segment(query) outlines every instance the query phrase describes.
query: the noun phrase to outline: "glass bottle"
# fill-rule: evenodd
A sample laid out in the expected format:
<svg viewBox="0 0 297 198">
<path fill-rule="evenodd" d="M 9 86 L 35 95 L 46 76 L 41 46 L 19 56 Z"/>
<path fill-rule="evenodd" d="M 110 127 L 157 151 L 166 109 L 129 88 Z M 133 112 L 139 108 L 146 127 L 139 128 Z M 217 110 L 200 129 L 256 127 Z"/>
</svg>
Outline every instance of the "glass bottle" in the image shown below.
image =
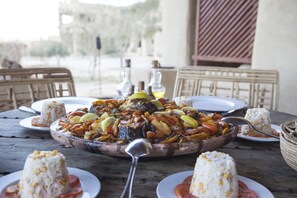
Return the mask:
<svg viewBox="0 0 297 198">
<path fill-rule="evenodd" d="M 129 93 L 130 88 L 132 84 L 131 79 L 131 61 L 130 59 L 126 59 L 125 61 L 125 65 L 121 72 L 120 73 L 120 78 L 122 82 L 117 86 L 117 92 L 120 97 L 123 98 L 127 97 Z"/>
<path fill-rule="evenodd" d="M 159 71 L 160 65 L 158 61 L 157 60 L 153 60 L 152 62 L 151 75 L 151 79 L 149 83 L 146 87 L 146 92 L 148 92 L 148 87 L 151 86 L 152 91 L 156 99 L 161 98 L 163 98 L 165 94 L 166 88 L 161 84 L 162 76 L 161 72 Z"/>
</svg>

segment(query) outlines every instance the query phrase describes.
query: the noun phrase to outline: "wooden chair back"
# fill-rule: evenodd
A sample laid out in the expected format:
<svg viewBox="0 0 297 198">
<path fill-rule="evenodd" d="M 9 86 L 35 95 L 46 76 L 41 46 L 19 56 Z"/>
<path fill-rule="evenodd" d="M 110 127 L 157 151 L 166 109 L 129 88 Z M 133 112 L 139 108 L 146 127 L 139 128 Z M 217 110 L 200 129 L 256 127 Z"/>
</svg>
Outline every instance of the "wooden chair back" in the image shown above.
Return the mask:
<svg viewBox="0 0 297 198">
<path fill-rule="evenodd" d="M 242 100 L 250 107 L 259 107 L 271 110 L 278 110 L 278 91 L 279 87 L 278 82 L 278 71 L 273 70 L 244 69 L 220 67 L 192 66 L 190 67 L 183 67 L 178 70 L 175 85 L 173 97 L 182 96 L 197 96 L 201 95 L 212 96 L 220 96 Z"/>
<path fill-rule="evenodd" d="M 22 105 L 30 106 L 34 102 L 41 99 L 70 96 L 76 96 L 75 88 L 73 78 L 71 72 L 66 68 L 25 68 L 23 69 L 0 69 L 0 110 L 6 110 L 16 108 Z"/>
</svg>

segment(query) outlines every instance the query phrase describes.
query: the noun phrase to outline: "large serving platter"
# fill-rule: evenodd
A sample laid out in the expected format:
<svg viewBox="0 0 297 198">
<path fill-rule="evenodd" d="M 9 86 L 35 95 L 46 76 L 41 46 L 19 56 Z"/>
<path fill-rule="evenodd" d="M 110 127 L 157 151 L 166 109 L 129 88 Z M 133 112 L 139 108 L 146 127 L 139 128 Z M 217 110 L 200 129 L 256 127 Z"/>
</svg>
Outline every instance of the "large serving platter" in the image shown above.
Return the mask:
<svg viewBox="0 0 297 198">
<path fill-rule="evenodd" d="M 153 144 L 153 148 L 152 152 L 145 157 L 166 157 L 182 155 L 205 152 L 206 151 L 214 150 L 219 147 L 229 143 L 237 136 L 238 130 L 238 126 L 232 126 L 231 132 L 225 135 L 221 136 L 215 137 L 197 142 L 172 143 L 168 144 Z M 88 151 L 90 152 L 102 154 L 110 156 L 122 157 L 126 157 L 130 156 L 124 151 L 128 144 L 123 145 L 115 143 L 103 142 L 91 140 L 87 140 L 73 136 L 66 132 L 59 130 L 58 120 L 50 126 L 51 136 L 58 142 L 64 145 Z"/>
</svg>

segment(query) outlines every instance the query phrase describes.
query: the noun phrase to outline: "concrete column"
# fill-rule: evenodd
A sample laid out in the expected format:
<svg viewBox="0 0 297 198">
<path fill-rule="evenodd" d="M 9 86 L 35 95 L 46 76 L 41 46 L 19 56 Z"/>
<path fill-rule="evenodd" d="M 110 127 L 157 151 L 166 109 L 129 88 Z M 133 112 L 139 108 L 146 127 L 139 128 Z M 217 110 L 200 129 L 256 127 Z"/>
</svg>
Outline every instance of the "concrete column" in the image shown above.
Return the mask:
<svg viewBox="0 0 297 198">
<path fill-rule="evenodd" d="M 192 61 L 191 57 L 193 54 L 194 44 L 195 22 L 195 18 L 196 0 L 161 0 L 162 12 L 162 57 L 161 61 L 162 65 L 171 66 L 178 66 L 176 67 L 192 65 Z"/>
<path fill-rule="evenodd" d="M 280 78 L 279 79 L 280 88 L 279 97 L 279 110 L 285 112 L 297 115 L 297 107 L 296 103 L 297 97 L 297 43 L 297 0 L 259 0 L 259 4 L 255 39 L 252 62 L 252 68 L 259 69 L 271 69 L 278 70 Z"/>
</svg>

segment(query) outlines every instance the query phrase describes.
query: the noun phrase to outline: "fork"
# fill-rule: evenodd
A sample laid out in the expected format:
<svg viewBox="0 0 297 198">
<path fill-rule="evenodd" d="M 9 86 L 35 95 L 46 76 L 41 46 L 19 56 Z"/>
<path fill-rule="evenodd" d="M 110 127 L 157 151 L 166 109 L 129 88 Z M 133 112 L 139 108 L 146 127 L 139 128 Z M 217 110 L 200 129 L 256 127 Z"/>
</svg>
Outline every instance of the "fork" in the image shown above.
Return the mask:
<svg viewBox="0 0 297 198">
<path fill-rule="evenodd" d="M 227 121 L 228 121 L 232 123 L 232 119 L 233 121 L 236 120 L 238 124 L 238 120 L 240 123 L 240 121 L 245 123 L 251 126 L 255 131 L 264 135 L 266 135 L 277 139 L 281 139 L 279 137 L 272 134 L 267 133 L 258 129 L 248 120 L 244 118 L 236 116 L 232 116 L 228 117 L 224 117 L 220 120 Z"/>
</svg>

